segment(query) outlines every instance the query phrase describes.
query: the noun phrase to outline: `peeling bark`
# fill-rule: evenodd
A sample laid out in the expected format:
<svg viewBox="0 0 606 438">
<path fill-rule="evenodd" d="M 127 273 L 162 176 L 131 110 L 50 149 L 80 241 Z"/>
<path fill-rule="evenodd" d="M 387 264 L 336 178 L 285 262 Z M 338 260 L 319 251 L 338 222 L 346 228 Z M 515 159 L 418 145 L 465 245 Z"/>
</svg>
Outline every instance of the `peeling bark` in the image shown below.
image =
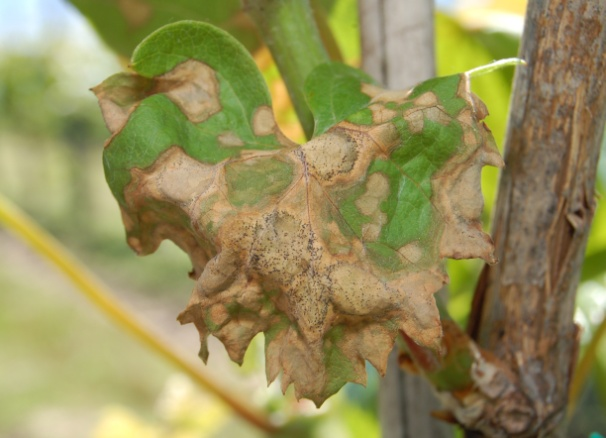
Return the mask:
<svg viewBox="0 0 606 438">
<path fill-rule="evenodd" d="M 561 1 L 537 0 L 529 4 L 520 55 L 529 65 L 517 71 L 505 150 L 506 167 L 502 175 L 493 234 L 500 264 L 485 267 L 475 295 L 469 332 L 480 345 L 508 364 L 518 376 L 525 394 L 532 404 L 534 413 L 518 436 L 546 436 L 563 418 L 570 379 L 575 364 L 578 331 L 573 321 L 574 302 L 587 238 L 595 206 L 594 191 L 596 168 L 606 115 L 606 6 L 602 0 L 579 0 Z"/>
</svg>

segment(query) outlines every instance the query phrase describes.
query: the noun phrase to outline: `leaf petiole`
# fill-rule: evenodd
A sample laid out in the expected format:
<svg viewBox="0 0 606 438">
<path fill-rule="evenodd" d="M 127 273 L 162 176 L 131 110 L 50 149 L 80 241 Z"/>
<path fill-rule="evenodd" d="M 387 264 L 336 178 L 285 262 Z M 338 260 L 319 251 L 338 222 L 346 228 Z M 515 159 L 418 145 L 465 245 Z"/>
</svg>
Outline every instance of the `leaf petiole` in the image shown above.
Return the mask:
<svg viewBox="0 0 606 438">
<path fill-rule="evenodd" d="M 507 59 L 502 59 L 483 66 L 477 67 L 464 73 L 470 78 L 475 78 L 492 72 L 510 66 L 527 65 L 526 61 L 522 59 L 518 58 L 505 58 Z"/>
<path fill-rule="evenodd" d="M 244 6 L 245 10 L 256 24 L 264 42 L 269 48 L 288 89 L 295 109 L 307 138 L 311 138 L 314 125 L 313 117 L 306 102 L 303 90 L 305 81 L 308 75 L 316 66 L 331 61 L 314 19 L 309 0 L 244 0 Z"/>
</svg>

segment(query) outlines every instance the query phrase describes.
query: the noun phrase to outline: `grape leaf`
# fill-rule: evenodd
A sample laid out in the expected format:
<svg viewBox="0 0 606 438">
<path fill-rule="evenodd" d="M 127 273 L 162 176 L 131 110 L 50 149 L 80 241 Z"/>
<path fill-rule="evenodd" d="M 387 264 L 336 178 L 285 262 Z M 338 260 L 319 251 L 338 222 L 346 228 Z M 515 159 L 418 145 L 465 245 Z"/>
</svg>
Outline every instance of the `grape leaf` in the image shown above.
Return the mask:
<svg viewBox="0 0 606 438">
<path fill-rule="evenodd" d="M 348 67 L 329 64 L 312 73 L 305 89 L 317 123 L 317 136 L 301 146 L 288 140 L 275 124 L 266 87 L 246 50 L 226 33 L 204 23 L 184 22 L 164 27 L 145 40 L 133 54 L 132 66 L 136 73 L 114 75 L 95 88 L 111 136 L 103 152 L 107 180 L 121 208 L 129 245 L 140 254 L 152 253 L 163 239 L 171 239 L 190 255 L 196 282 L 189 304 L 179 316 L 180 323 L 194 323 L 200 334 L 202 360 L 208 359 L 207 337 L 212 334 L 222 341 L 232 359 L 240 364 L 250 340 L 261 331 L 265 334 L 267 379 L 272 382 L 281 372 L 284 391 L 293 382 L 297 397 L 309 398 L 319 405 L 347 382 L 365 383 L 365 360 L 384 373 L 387 358 L 399 329 L 417 344 L 439 350 L 442 331 L 433 295 L 447 280 L 442 264 L 444 258 L 480 257 L 490 263 L 495 262 L 491 239 L 481 229 L 479 218 L 483 204 L 480 188 L 481 167 L 503 165 L 489 130 L 482 122 L 487 109 L 469 90 L 469 77 L 463 74 L 429 80 L 407 91 L 383 91 L 364 75 Z"/>
</svg>

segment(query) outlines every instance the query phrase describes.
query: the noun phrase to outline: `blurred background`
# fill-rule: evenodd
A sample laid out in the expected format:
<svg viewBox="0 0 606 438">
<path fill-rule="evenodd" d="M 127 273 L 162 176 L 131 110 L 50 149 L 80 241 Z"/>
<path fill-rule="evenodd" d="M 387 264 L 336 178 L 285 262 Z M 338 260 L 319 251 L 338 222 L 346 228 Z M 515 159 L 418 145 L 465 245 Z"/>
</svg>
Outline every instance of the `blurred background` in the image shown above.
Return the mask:
<svg viewBox="0 0 606 438">
<path fill-rule="evenodd" d="M 191 17 L 191 11 L 176 6 L 187 1 L 171 2 L 144 25 L 136 21 L 148 13 L 145 0 L 118 0 L 104 3 L 91 0 L 0 0 L 0 192 L 23 208 L 111 287 L 117 297 L 185 355 L 196 357 L 199 343 L 194 326 L 180 326 L 175 319 L 189 299 L 192 283 L 187 276 L 190 266 L 187 257 L 168 241 L 154 255 L 138 259 L 126 245 L 119 211 L 106 185 L 101 164 L 102 147 L 108 135 L 90 88 L 124 68 L 135 44 L 160 24 L 186 18 L 206 18 L 232 31 L 252 51 L 270 86 L 279 123 L 294 140 L 302 138 L 284 88 L 266 50 L 261 48 L 251 28 L 241 18 L 237 1 L 224 1 L 219 13 Z M 263 434 L 237 418 L 227 407 L 107 320 L 60 274 L 13 235 L 0 226 L 0 437 L 22 438 L 63 437 L 257 437 Z M 263 343 L 259 336 L 251 345 L 242 368 L 230 362 L 220 343 L 213 342 L 207 372 L 215 380 L 278 419 L 305 418 L 315 425 L 308 432 L 319 437 L 380 437 L 376 401 L 378 376 L 370 366 L 367 389 L 351 384 L 317 411 L 309 402 L 296 402 L 290 392 L 283 398 L 276 383 L 267 388 L 263 368 Z M 436 24 L 438 71 L 440 75 L 464 71 L 499 58 L 515 56 L 523 25 L 525 1 L 438 1 Z M 606 305 L 606 207 L 598 205 L 578 296 L 577 322 L 583 327 L 582 344 L 587 345 L 603 322 Z M 571 425 L 571 437 L 586 437 L 592 431 L 606 432 L 606 345 L 603 341 Z M 320 0 L 344 60 L 353 65 L 360 63 L 355 0 Z M 504 134 L 513 71 L 506 70 L 475 80 L 472 88 L 490 107 L 489 125 L 500 145 Z M 480 263 L 476 261 L 449 262 L 451 314 L 464 325 Z M 489 223 L 497 182 L 497 171 L 486 169 L 482 186 L 487 199 L 485 220 Z M 606 161 L 601 157 L 597 193 L 605 193 Z"/>
</svg>

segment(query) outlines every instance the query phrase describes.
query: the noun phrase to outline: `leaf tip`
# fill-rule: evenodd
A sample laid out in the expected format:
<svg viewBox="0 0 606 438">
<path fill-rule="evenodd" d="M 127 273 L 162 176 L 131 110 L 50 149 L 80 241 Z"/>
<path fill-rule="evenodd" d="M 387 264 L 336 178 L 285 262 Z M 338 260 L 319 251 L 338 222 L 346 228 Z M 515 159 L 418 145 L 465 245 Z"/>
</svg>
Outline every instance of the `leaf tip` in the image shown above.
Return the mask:
<svg viewBox="0 0 606 438">
<path fill-rule="evenodd" d="M 206 340 L 200 343 L 202 344 L 201 345 L 198 353 L 198 357 L 202 360 L 204 364 L 207 364 L 209 353 L 209 352 Z"/>
</svg>

